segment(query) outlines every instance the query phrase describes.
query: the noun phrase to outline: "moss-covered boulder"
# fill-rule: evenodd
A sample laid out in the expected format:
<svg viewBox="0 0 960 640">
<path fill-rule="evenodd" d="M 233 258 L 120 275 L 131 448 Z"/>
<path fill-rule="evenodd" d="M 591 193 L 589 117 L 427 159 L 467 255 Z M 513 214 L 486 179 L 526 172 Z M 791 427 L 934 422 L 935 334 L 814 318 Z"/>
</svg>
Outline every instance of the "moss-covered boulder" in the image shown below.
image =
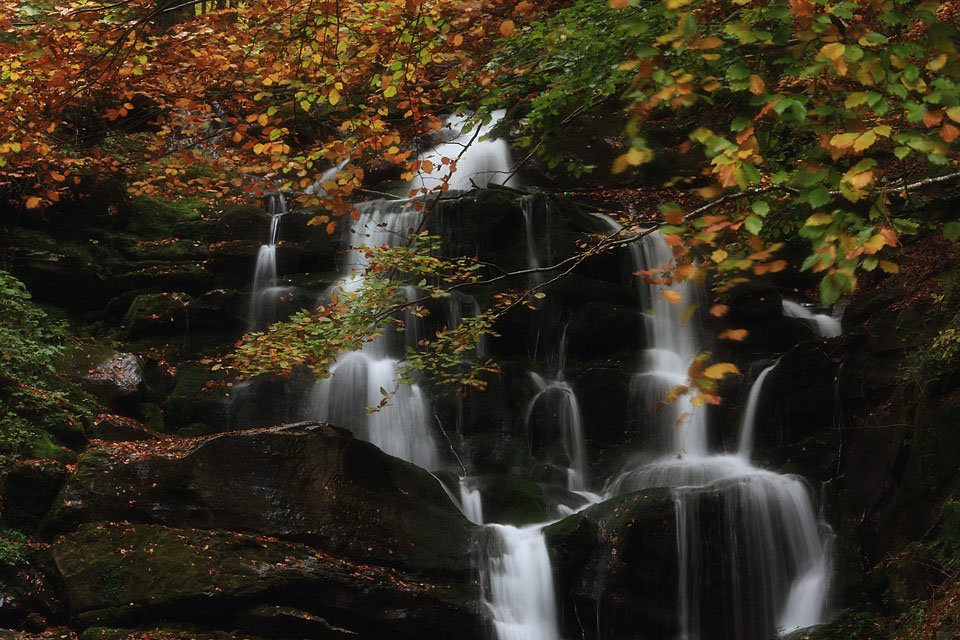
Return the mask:
<svg viewBox="0 0 960 640">
<path fill-rule="evenodd" d="M 206 208 L 199 200 L 190 198 L 183 198 L 176 201 L 171 201 L 151 196 L 143 196 L 131 199 L 129 203 L 129 213 L 126 223 L 126 230 L 139 237 L 147 239 L 156 239 L 174 236 L 174 230 L 179 223 L 200 220 Z"/>
<path fill-rule="evenodd" d="M 433 476 L 416 466 L 387 455 L 369 443 L 357 440 L 347 431 L 329 426 L 305 423 L 281 427 L 232 433 L 203 438 L 104 446 L 85 453 L 45 521 L 43 530 L 48 536 L 85 523 L 115 521 L 163 524 L 167 526 L 227 529 L 299 540 L 351 559 L 406 569 L 425 575 L 466 576 L 469 572 L 469 548 L 474 527 L 464 518 Z"/>
<path fill-rule="evenodd" d="M 161 623 L 189 624 L 208 629 L 250 628 L 266 638 L 396 637 L 401 638 L 441 637 L 450 632 L 466 638 L 477 637 L 477 622 L 470 588 L 456 589 L 422 581 L 397 571 L 359 565 L 300 543 L 241 533 L 125 524 L 88 524 L 54 542 L 49 552 L 64 585 L 71 623 L 77 627 L 132 626 Z"/>
<path fill-rule="evenodd" d="M 534 482 L 521 476 L 506 474 L 492 474 L 474 478 L 481 496 L 484 519 L 486 523 L 496 523 L 520 526 L 541 522 L 547 519 L 547 506 L 542 489 Z"/>
<path fill-rule="evenodd" d="M 181 292 L 171 292 L 169 293 L 143 294 L 135 297 L 123 317 L 121 328 L 123 337 L 127 339 L 133 339 L 151 335 L 166 334 L 185 330 L 187 318 L 187 304 L 192 300 L 188 294 Z"/>
<path fill-rule="evenodd" d="M 669 638 L 677 634 L 677 535 L 674 500 L 669 490 L 654 489 L 625 495 L 600 503 L 547 527 L 545 533 L 553 567 L 557 591 L 560 596 L 564 637 L 580 637 L 593 639 L 638 637 Z"/>
</svg>

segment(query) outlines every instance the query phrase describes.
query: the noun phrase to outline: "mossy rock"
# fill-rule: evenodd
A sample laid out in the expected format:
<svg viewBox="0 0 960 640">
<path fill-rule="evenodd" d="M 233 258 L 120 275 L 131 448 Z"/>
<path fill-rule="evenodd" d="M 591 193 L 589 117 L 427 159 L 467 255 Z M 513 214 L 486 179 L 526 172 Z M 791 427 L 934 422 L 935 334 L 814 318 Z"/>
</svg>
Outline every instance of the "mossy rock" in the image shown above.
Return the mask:
<svg viewBox="0 0 960 640">
<path fill-rule="evenodd" d="M 484 518 L 486 522 L 521 526 L 545 521 L 547 517 L 547 506 L 541 487 L 534 482 L 521 476 L 506 474 L 478 476 L 476 480 L 481 495 Z"/>
<path fill-rule="evenodd" d="M 127 339 L 136 338 L 154 334 L 164 334 L 186 329 L 187 305 L 192 299 L 188 294 L 181 292 L 145 294 L 136 296 L 124 316 L 122 322 L 122 335 Z"/>
<path fill-rule="evenodd" d="M 62 463 L 40 459 L 5 463 L 0 469 L 0 520 L 2 526 L 32 533 L 37 527 L 56 497 L 67 475 L 65 467 Z"/>
<path fill-rule="evenodd" d="M 175 201 L 171 201 L 152 196 L 143 196 L 130 199 L 129 204 L 129 215 L 126 226 L 126 231 L 146 239 L 159 239 L 173 236 L 175 227 L 179 223 L 200 220 L 207 206 L 200 200 L 195 198 L 185 198 Z"/>
<path fill-rule="evenodd" d="M 391 637 L 406 638 L 439 637 L 450 630 L 467 638 L 477 637 L 471 626 L 481 627 L 470 600 L 458 600 L 452 591 L 395 571 L 354 564 L 302 544 L 249 534 L 145 525 L 115 524 L 89 524 L 55 541 L 49 552 L 64 584 L 70 619 L 73 626 L 102 628 L 91 637 L 151 638 L 147 635 L 129 635 L 109 628 L 153 624 L 196 625 L 190 638 L 234 637 L 210 632 L 255 626 L 259 635 L 271 638 L 319 637 Z M 270 619 L 277 625 L 262 624 Z"/>
</svg>

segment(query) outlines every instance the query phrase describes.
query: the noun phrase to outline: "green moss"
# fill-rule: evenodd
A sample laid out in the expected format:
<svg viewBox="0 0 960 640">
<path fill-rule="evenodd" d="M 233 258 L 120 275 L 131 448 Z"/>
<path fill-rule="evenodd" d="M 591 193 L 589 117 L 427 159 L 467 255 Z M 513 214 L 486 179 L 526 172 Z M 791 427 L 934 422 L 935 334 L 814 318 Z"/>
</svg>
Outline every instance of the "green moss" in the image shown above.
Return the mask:
<svg viewBox="0 0 960 640">
<path fill-rule="evenodd" d="M 535 482 L 519 476 L 504 474 L 481 476 L 479 483 L 485 521 L 519 526 L 539 522 L 546 520 L 546 502 L 541 489 Z"/>
<path fill-rule="evenodd" d="M 131 199 L 130 206 L 131 211 L 126 230 L 144 238 L 160 238 L 172 236 L 176 225 L 183 222 L 191 222 L 200 220 L 207 206 L 200 200 L 195 198 L 186 198 L 175 201 L 169 201 L 149 195 Z"/>
</svg>

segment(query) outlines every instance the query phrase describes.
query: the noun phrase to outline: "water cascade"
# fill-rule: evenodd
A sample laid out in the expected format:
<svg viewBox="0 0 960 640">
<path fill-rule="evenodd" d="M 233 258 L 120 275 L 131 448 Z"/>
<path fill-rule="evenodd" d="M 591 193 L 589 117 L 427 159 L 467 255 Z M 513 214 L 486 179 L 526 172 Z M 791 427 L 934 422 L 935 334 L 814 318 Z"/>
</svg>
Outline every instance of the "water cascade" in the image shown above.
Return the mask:
<svg viewBox="0 0 960 640">
<path fill-rule="evenodd" d="M 752 451 L 757 415 L 764 383 L 767 377 L 775 368 L 777 363 L 763 369 L 751 386 L 743 413 L 741 423 L 740 432 L 739 455 L 749 460 Z"/>
<path fill-rule="evenodd" d="M 796 302 L 786 299 L 782 299 L 782 306 L 783 315 L 801 320 L 811 328 L 817 335 L 827 338 L 839 336 L 841 333 L 841 325 L 838 320 L 825 314 L 814 313 L 802 305 Z"/>
<path fill-rule="evenodd" d="M 505 115 L 505 111 L 499 110 L 492 113 L 488 124 L 467 126 L 475 122 L 467 115 L 455 115 L 448 118 L 440 132 L 440 142 L 417 157 L 418 161 L 432 163 L 434 170 L 428 173 L 422 172 L 410 183 L 410 189 L 438 189 L 447 179 L 450 190 L 468 190 L 474 187 L 485 187 L 492 183 L 510 186 L 516 184 L 510 168 L 512 160 L 509 147 L 505 140 L 488 137 Z"/>
<path fill-rule="evenodd" d="M 419 317 L 407 312 L 403 318 L 407 336 L 398 336 L 395 330 L 387 330 L 383 335 L 368 343 L 359 351 L 342 354 L 331 367 L 332 377 L 315 385 L 308 403 L 308 418 L 325 420 L 350 428 L 357 435 L 373 443 L 386 452 L 414 463 L 426 469 L 436 469 L 441 461 L 429 402 L 418 385 L 396 384 L 400 374 L 400 358 L 408 343 L 406 338 L 416 340 L 423 332 Z M 406 201 L 377 200 L 360 205 L 360 216 L 351 231 L 342 280 L 327 294 L 350 295 L 362 286 L 367 262 L 364 247 L 395 246 L 404 241 L 420 223 L 423 215 Z M 406 287 L 403 292 L 409 299 L 416 296 L 415 288 Z M 383 407 L 379 406 L 385 397 L 388 401 Z"/>
<path fill-rule="evenodd" d="M 607 497 L 653 487 L 673 487 L 676 503 L 679 574 L 679 626 L 683 640 L 758 639 L 816 624 L 822 620 L 831 571 L 829 535 L 819 523 L 809 487 L 802 479 L 755 468 L 749 462 L 757 410 L 769 368 L 760 373 L 751 390 L 741 425 L 740 449 L 735 456 L 710 453 L 705 412 L 683 399 L 658 410 L 665 414 L 644 422 L 654 449 L 666 455 L 652 462 L 643 456 L 625 464 L 623 472 L 607 485 Z M 639 282 L 642 309 L 647 313 L 645 327 L 647 345 L 639 372 L 633 378 L 631 392 L 643 413 L 661 401 L 672 386 L 687 383 L 687 368 L 701 348 L 696 321 L 683 322 L 685 307 L 697 303 L 699 292 L 689 281 L 673 289 L 681 294 L 681 304 L 671 303 L 656 287 Z M 667 267 L 673 255 L 660 233 L 639 238 L 632 252 L 634 272 Z M 607 219 L 612 229 L 620 226 Z"/>
<path fill-rule="evenodd" d="M 261 330 L 266 324 L 279 320 L 279 302 L 287 289 L 278 285 L 278 272 L 276 256 L 279 232 L 279 226 L 282 216 L 288 212 L 286 199 L 284 193 L 278 191 L 267 196 L 267 207 L 270 214 L 270 225 L 267 243 L 259 246 L 250 297 L 248 316 L 248 331 Z"/>
</svg>

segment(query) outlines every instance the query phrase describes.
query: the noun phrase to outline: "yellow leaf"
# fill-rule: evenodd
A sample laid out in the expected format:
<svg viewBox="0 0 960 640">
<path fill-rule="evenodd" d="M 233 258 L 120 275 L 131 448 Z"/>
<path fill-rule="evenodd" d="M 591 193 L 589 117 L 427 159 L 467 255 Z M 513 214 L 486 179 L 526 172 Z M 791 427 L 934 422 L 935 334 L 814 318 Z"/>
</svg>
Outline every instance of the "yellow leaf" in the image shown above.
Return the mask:
<svg viewBox="0 0 960 640">
<path fill-rule="evenodd" d="M 756 95 L 759 95 L 763 93 L 765 89 L 765 84 L 762 78 L 754 74 L 750 76 L 750 91 Z"/>
<path fill-rule="evenodd" d="M 514 32 L 515 26 L 513 21 L 508 19 L 504 21 L 500 24 L 499 30 L 500 34 L 504 37 L 508 37 Z"/>
<path fill-rule="evenodd" d="M 948 57 L 946 53 L 943 53 L 938 56 L 932 59 L 927 63 L 926 68 L 931 71 L 938 71 L 943 68 L 947 61 Z"/>
<path fill-rule="evenodd" d="M 956 122 L 960 123 L 960 106 L 950 107 L 950 108 L 946 109 L 946 114 L 948 117 Z"/>
<path fill-rule="evenodd" d="M 711 365 L 704 370 L 704 375 L 708 378 L 716 380 L 722 379 L 726 374 L 733 374 L 735 375 L 740 373 L 737 367 L 733 363 L 725 362 L 724 362 Z"/>
<path fill-rule="evenodd" d="M 826 57 L 834 61 L 838 60 L 844 53 L 846 48 L 844 44 L 838 42 L 834 42 L 826 45 L 821 48 L 821 53 Z"/>
<path fill-rule="evenodd" d="M 866 92 L 854 92 L 849 95 L 846 99 L 844 103 L 844 108 L 851 109 L 862 104 L 866 102 L 867 96 Z"/>
<path fill-rule="evenodd" d="M 858 137 L 854 144 L 854 149 L 857 151 L 861 151 L 870 147 L 876 140 L 876 134 L 871 130 L 866 132 L 865 132 Z"/>
<path fill-rule="evenodd" d="M 384 91 L 384 95 L 388 98 L 392 97 L 397 94 L 397 90 L 396 86 L 392 85 L 387 87 Z"/>
<path fill-rule="evenodd" d="M 712 253 L 711 258 L 714 262 L 719 263 L 723 262 L 728 256 L 727 252 L 721 249 L 717 249 Z"/>
<path fill-rule="evenodd" d="M 712 36 L 702 39 L 698 44 L 696 48 L 703 50 L 712 49 L 720 46 L 723 44 L 723 40 L 718 37 Z"/>
<path fill-rule="evenodd" d="M 339 91 L 335 88 L 330 91 L 331 92 L 327 95 L 330 105 L 334 106 L 338 104 L 341 98 Z"/>
<path fill-rule="evenodd" d="M 662 295 L 670 302 L 676 304 L 682 302 L 682 297 L 680 293 L 676 291 L 666 289 L 662 291 Z"/>
<path fill-rule="evenodd" d="M 897 264 L 885 260 L 881 260 L 879 263 L 880 268 L 887 273 L 899 273 L 899 268 Z"/>
<path fill-rule="evenodd" d="M 253 150 L 255 154 L 261 154 L 264 148 L 264 144 L 258 143 L 254 145 Z"/>
<path fill-rule="evenodd" d="M 257 119 L 257 122 L 262 126 L 267 126 L 269 119 L 268 121 L 268 116 L 265 114 L 260 114 Z"/>
<path fill-rule="evenodd" d="M 805 222 L 805 226 L 819 226 L 832 223 L 833 219 L 832 215 L 823 213 L 815 213 L 808 218 Z"/>
</svg>

